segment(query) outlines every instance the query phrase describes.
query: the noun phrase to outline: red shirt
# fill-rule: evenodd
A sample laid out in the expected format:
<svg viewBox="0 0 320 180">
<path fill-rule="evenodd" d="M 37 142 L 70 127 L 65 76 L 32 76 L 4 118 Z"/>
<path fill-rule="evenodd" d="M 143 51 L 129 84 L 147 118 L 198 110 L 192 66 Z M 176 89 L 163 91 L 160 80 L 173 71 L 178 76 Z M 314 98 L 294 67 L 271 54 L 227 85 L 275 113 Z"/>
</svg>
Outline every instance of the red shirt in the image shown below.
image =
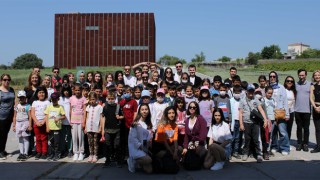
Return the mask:
<svg viewBox="0 0 320 180">
<path fill-rule="evenodd" d="M 127 101 L 124 99 L 122 99 L 119 104 L 120 104 L 121 108 L 122 108 L 124 117 L 125 125 L 128 128 L 130 128 L 133 121 L 134 116 L 134 113 L 138 112 L 137 111 L 138 106 L 137 102 L 133 99 L 129 99 L 131 100 Z"/>
</svg>

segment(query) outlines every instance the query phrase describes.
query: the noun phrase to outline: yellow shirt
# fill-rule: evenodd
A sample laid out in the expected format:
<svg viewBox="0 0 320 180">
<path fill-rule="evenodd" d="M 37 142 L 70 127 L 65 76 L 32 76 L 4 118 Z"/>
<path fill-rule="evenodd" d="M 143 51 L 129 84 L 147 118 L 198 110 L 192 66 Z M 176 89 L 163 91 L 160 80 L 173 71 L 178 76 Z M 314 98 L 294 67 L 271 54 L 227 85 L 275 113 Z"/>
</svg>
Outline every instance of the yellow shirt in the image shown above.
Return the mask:
<svg viewBox="0 0 320 180">
<path fill-rule="evenodd" d="M 50 130 L 60 130 L 61 128 L 61 124 L 62 120 L 59 120 L 56 124 L 55 119 L 56 117 L 60 117 L 61 115 L 65 115 L 65 112 L 63 106 L 59 105 L 55 106 L 51 105 L 48 105 L 44 113 L 47 115 L 48 115 L 48 125 Z"/>
</svg>

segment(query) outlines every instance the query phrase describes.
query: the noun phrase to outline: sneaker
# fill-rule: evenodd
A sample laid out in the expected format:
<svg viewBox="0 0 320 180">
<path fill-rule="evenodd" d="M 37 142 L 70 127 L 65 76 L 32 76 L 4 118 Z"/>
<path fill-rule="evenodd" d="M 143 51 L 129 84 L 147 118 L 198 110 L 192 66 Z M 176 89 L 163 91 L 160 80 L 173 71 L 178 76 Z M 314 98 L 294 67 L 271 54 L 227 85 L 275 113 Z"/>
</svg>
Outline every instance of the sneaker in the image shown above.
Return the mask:
<svg viewBox="0 0 320 180">
<path fill-rule="evenodd" d="M 267 152 L 263 154 L 264 161 L 265 160 L 269 160 L 269 153 Z"/>
<path fill-rule="evenodd" d="M 122 163 L 120 162 L 116 162 L 116 167 L 118 168 L 122 168 Z"/>
<path fill-rule="evenodd" d="M 83 153 L 80 153 L 78 159 L 77 160 L 79 161 L 83 161 L 84 157 Z"/>
<path fill-rule="evenodd" d="M 23 157 L 23 154 L 19 154 L 18 158 L 17 156 L 17 161 L 21 161 Z"/>
<path fill-rule="evenodd" d="M 91 162 L 94 163 L 96 163 L 98 160 L 96 155 L 94 155 Z"/>
<path fill-rule="evenodd" d="M 271 151 L 274 155 L 277 151 L 276 149 L 271 149 Z"/>
<path fill-rule="evenodd" d="M 24 154 L 23 153 L 21 161 L 26 161 L 28 159 L 28 155 Z"/>
<path fill-rule="evenodd" d="M 302 149 L 302 145 L 300 144 L 298 144 L 296 148 L 296 151 L 301 151 Z"/>
<path fill-rule="evenodd" d="M 40 158 L 41 159 L 47 159 L 47 154 L 45 153 L 44 152 Z"/>
<path fill-rule="evenodd" d="M 41 153 L 37 153 L 35 157 L 35 160 L 39 160 L 41 156 Z"/>
<path fill-rule="evenodd" d="M 72 152 L 69 152 L 67 156 L 69 157 L 67 158 L 72 158 L 73 154 Z"/>
<path fill-rule="evenodd" d="M 285 156 L 289 155 L 289 153 L 284 151 L 280 153 L 284 156 Z"/>
<path fill-rule="evenodd" d="M 248 155 L 243 155 L 242 157 L 242 161 L 247 161 L 248 157 Z"/>
<path fill-rule="evenodd" d="M 57 153 L 53 158 L 52 160 L 54 161 L 58 161 L 60 158 L 60 157 Z"/>
<path fill-rule="evenodd" d="M 47 159 L 48 161 L 52 161 L 54 157 L 54 154 L 53 153 L 49 155 Z"/>
<path fill-rule="evenodd" d="M 0 159 L 2 160 L 6 160 L 6 156 L 4 152 L 1 152 L 0 155 Z"/>
<path fill-rule="evenodd" d="M 261 163 L 262 161 L 262 157 L 263 156 L 259 155 L 257 157 L 257 163 Z"/>
<path fill-rule="evenodd" d="M 88 158 L 88 162 L 92 162 L 93 158 L 94 157 L 90 155 Z"/>
<path fill-rule="evenodd" d="M 241 159 L 241 156 L 237 153 L 233 153 L 235 154 L 231 155 L 237 159 Z"/>
<path fill-rule="evenodd" d="M 73 161 L 77 161 L 79 156 L 79 154 L 74 154 L 73 157 Z"/>
<path fill-rule="evenodd" d="M 311 153 L 316 153 L 320 152 L 320 146 L 315 146 L 315 148 L 314 149 L 309 152 Z"/>
<path fill-rule="evenodd" d="M 130 157 L 127 159 L 128 169 L 131 173 L 134 173 L 135 171 L 135 165 L 133 161 L 132 157 Z"/>
<path fill-rule="evenodd" d="M 308 152 L 309 150 L 308 151 L 308 146 L 309 145 L 305 144 L 303 146 L 303 151 Z"/>
<path fill-rule="evenodd" d="M 209 169 L 212 170 L 218 170 L 223 169 L 224 163 L 225 162 L 217 162 Z"/>
</svg>

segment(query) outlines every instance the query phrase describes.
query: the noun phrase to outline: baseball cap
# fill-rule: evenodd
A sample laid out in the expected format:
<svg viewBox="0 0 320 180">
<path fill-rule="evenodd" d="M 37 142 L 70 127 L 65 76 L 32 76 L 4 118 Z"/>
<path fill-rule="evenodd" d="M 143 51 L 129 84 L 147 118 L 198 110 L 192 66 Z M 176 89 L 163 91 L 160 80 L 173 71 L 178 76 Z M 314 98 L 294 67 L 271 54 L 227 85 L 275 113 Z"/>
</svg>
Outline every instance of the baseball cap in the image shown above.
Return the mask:
<svg viewBox="0 0 320 180">
<path fill-rule="evenodd" d="M 165 90 L 163 88 L 159 88 L 157 91 L 157 95 L 159 93 L 165 94 Z"/>
<path fill-rule="evenodd" d="M 144 96 L 150 97 L 150 93 L 149 90 L 143 90 L 141 93 L 141 97 L 146 97 Z"/>
<path fill-rule="evenodd" d="M 20 90 L 18 93 L 17 97 L 26 97 L 26 92 L 24 90 Z"/>
<path fill-rule="evenodd" d="M 203 86 L 199 89 L 202 90 L 209 90 L 208 86 Z"/>
<path fill-rule="evenodd" d="M 53 93 L 52 93 L 50 97 L 52 98 L 50 99 L 59 99 L 60 96 L 59 93 L 55 92 Z"/>
<path fill-rule="evenodd" d="M 252 90 L 250 91 L 254 90 L 253 91 L 255 90 L 255 86 L 252 84 L 248 84 L 247 88 L 247 92 L 248 91 Z"/>
</svg>

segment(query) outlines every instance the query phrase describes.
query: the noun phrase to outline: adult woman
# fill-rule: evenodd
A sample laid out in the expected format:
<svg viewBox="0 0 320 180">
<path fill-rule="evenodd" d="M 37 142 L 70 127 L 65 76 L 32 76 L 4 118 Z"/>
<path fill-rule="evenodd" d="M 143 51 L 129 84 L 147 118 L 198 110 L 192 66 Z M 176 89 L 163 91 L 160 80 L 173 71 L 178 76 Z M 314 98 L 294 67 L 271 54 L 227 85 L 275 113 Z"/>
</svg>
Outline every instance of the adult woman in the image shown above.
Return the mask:
<svg viewBox="0 0 320 180">
<path fill-rule="evenodd" d="M 105 87 L 108 87 L 112 85 L 115 85 L 114 80 L 113 74 L 111 73 L 107 73 L 105 77 Z"/>
<path fill-rule="evenodd" d="M 152 173 L 152 160 L 150 156 L 148 154 L 148 146 L 150 142 L 151 144 L 152 134 L 152 127 L 150 110 L 148 104 L 142 103 L 138 109 L 138 113 L 130 129 L 129 134 L 128 140 L 129 144 L 128 143 L 129 153 L 128 164 L 128 168 L 130 172 L 135 172 L 135 163 L 139 164 L 143 169 L 144 171 L 148 173 Z"/>
<path fill-rule="evenodd" d="M 289 119 L 289 112 L 287 94 L 285 89 L 283 85 L 279 84 L 278 74 L 274 71 L 269 72 L 269 84 L 272 88 L 273 89 L 273 93 L 272 97 L 275 101 L 276 106 L 275 109 L 278 110 L 284 110 L 285 112 L 285 117 L 282 119 L 278 119 L 276 123 L 273 124 L 272 133 L 273 134 L 272 139 L 271 152 L 274 153 L 278 151 L 282 153 L 282 155 L 288 155 L 290 151 L 290 144 L 287 131 L 287 122 Z M 278 139 L 278 135 L 276 134 L 279 134 L 279 141 Z"/>
<path fill-rule="evenodd" d="M 90 84 L 90 87 L 93 83 L 93 72 L 91 71 L 89 72 L 87 72 L 86 77 L 87 77 L 86 82 Z"/>
<path fill-rule="evenodd" d="M 170 106 L 165 109 L 162 117 L 158 125 L 154 144 L 153 145 L 153 152 L 156 157 L 161 158 L 168 154 L 172 156 L 174 160 L 178 160 L 178 127 L 176 123 L 176 112 L 173 106 Z"/>
<path fill-rule="evenodd" d="M 205 119 L 200 115 L 200 111 L 198 103 L 194 101 L 190 102 L 187 110 L 187 114 L 190 117 L 186 119 L 185 124 L 185 132 L 182 155 L 185 155 L 189 149 L 195 149 L 197 155 L 198 154 L 199 155 L 201 159 L 205 156 L 206 151 L 205 146 L 207 131 L 207 123 Z"/>
<path fill-rule="evenodd" d="M 9 74 L 2 74 L 0 80 L 1 80 L 0 89 L 0 159 L 5 160 L 6 158 L 6 154 L 5 149 L 8 135 L 13 119 L 14 112 L 15 94 L 14 90 L 10 86 L 10 84 L 11 78 Z"/>
<path fill-rule="evenodd" d="M 120 82 L 124 84 L 123 76 L 123 72 L 121 71 L 116 71 L 114 76 L 114 80 L 117 85 L 117 82 Z"/>
<path fill-rule="evenodd" d="M 286 90 L 287 96 L 288 106 L 290 115 L 289 116 L 289 120 L 287 122 L 287 131 L 289 140 L 290 142 L 292 127 L 294 119 L 294 112 L 295 100 L 296 92 L 295 81 L 293 77 L 291 76 L 287 76 L 284 83 L 284 86 Z"/>
<path fill-rule="evenodd" d="M 93 77 L 94 77 L 93 82 L 94 84 L 98 84 L 101 88 L 103 84 L 102 73 L 99 71 L 97 71 L 95 72 Z"/>
<path fill-rule="evenodd" d="M 208 137 L 210 138 L 209 143 L 207 157 L 206 155 L 204 166 L 205 168 L 209 168 L 212 170 L 217 170 L 222 169 L 226 160 L 230 155 L 231 151 L 231 147 L 230 143 L 232 142 L 232 136 L 230 131 L 229 126 L 225 121 L 225 120 L 222 109 L 218 108 L 214 108 L 216 109 L 213 111 L 212 124 L 208 132 Z"/>
<path fill-rule="evenodd" d="M 47 88 L 48 94 L 48 100 L 50 100 L 50 97 L 53 92 L 54 94 L 54 90 L 55 89 L 51 88 L 51 76 L 50 76 L 46 74 L 42 82 L 42 86 L 43 85 Z"/>
<path fill-rule="evenodd" d="M 315 72 L 314 70 L 313 76 L 314 86 L 313 84 L 310 88 L 310 101 L 312 105 L 313 109 L 313 118 L 316 134 L 316 142 L 317 144 L 314 149 L 309 152 L 314 153 L 320 152 L 320 70 L 316 70 Z"/>
<path fill-rule="evenodd" d="M 183 72 L 181 76 L 181 84 L 183 87 L 187 87 L 186 86 L 189 82 L 190 84 L 189 77 L 188 73 L 184 72 Z"/>
<path fill-rule="evenodd" d="M 179 84 L 175 81 L 174 80 L 174 75 L 172 69 L 169 67 L 168 66 L 165 70 L 165 75 L 164 73 L 163 81 L 165 81 L 169 84 L 167 85 Z"/>
<path fill-rule="evenodd" d="M 85 82 L 86 84 L 85 76 L 86 76 L 84 71 L 83 70 L 79 70 L 76 75 L 77 82 L 76 80 L 76 82 L 81 84 L 82 86 Z"/>
<path fill-rule="evenodd" d="M 142 76 L 141 78 L 142 69 L 139 67 L 135 68 L 134 69 L 134 73 L 137 80 L 136 85 L 142 84 Z"/>
</svg>

